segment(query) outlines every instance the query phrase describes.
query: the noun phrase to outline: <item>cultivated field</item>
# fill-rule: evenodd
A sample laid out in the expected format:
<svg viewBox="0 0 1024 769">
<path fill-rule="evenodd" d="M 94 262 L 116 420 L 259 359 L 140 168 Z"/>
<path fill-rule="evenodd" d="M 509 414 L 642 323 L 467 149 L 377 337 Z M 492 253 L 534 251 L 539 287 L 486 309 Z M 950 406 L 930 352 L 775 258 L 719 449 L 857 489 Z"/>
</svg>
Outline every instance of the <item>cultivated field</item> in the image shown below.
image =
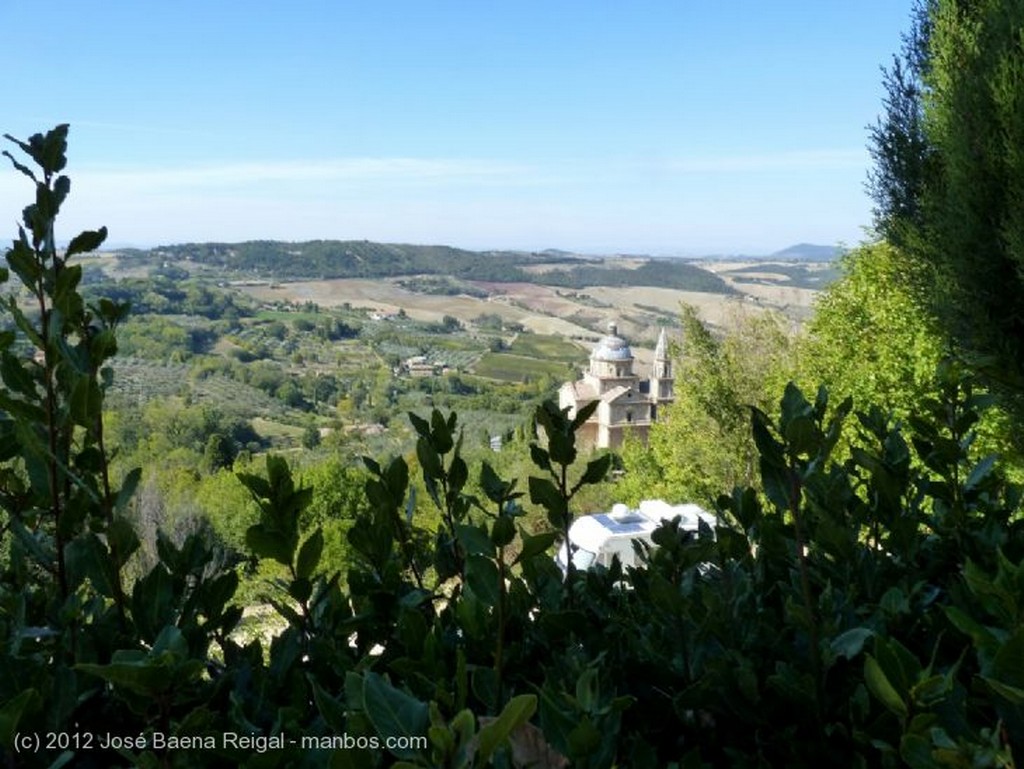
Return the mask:
<svg viewBox="0 0 1024 769">
<path fill-rule="evenodd" d="M 620 332 L 640 346 L 653 346 L 659 327 L 676 325 L 682 304 L 693 306 L 703 321 L 713 327 L 724 329 L 738 312 L 779 311 L 798 325 L 810 316 L 818 290 L 793 284 L 791 276 L 768 267 L 760 271 L 756 262 L 711 262 L 700 265 L 724 278 L 737 293 L 729 295 L 651 287 L 593 287 L 577 290 L 525 283 L 472 282 L 473 286 L 487 292 L 487 298 L 419 293 L 403 287 L 394 279 L 343 279 L 284 282 L 279 284 L 242 286 L 238 289 L 261 301 L 301 303 L 311 301 L 325 308 L 348 306 L 354 309 L 389 314 L 402 310 L 412 319 L 439 323 L 445 315 L 456 317 L 467 326 L 482 315 L 497 315 L 507 323 L 517 323 L 534 333 L 560 336 L 589 344 L 598 338 L 611 320 L 617 322 Z M 812 272 L 825 267 L 810 265 L 798 269 Z"/>
<path fill-rule="evenodd" d="M 476 283 L 491 294 L 485 299 L 477 297 L 424 294 L 405 289 L 394 280 L 336 279 L 321 281 L 299 281 L 268 285 L 240 287 L 242 291 L 262 301 L 303 303 L 311 301 L 325 308 L 339 307 L 345 304 L 371 312 L 396 313 L 401 310 L 416 320 L 439 322 L 446 314 L 468 323 L 482 315 L 494 314 L 511 323 L 519 323 L 538 334 L 556 334 L 568 337 L 593 335 L 588 329 L 566 318 L 574 315 L 579 306 L 570 300 L 559 298 L 556 289 L 528 284 L 506 284 Z"/>
</svg>

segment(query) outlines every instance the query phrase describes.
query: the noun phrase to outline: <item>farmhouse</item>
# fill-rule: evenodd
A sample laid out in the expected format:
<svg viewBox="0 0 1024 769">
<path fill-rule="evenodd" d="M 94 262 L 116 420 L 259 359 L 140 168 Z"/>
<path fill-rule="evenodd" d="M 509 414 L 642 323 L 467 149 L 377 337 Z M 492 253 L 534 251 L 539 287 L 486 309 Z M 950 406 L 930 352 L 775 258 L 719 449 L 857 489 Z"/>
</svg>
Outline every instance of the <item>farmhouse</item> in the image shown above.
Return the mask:
<svg viewBox="0 0 1024 769">
<path fill-rule="evenodd" d="M 597 409 L 577 433 L 581 445 L 599 448 L 617 448 L 621 445 L 627 431 L 646 441 L 650 426 L 657 419 L 659 409 L 673 400 L 673 380 L 665 330 L 661 330 L 656 347 L 651 378 L 642 380 L 634 371 L 634 358 L 628 343 L 618 335 L 616 325 L 610 322 L 607 336 L 603 337 L 591 353 L 589 367 L 580 380 L 563 384 L 559 391 L 559 406 L 563 409 L 568 407 L 570 417 L 590 402 L 599 401 Z"/>
<path fill-rule="evenodd" d="M 427 356 L 418 355 L 407 359 L 403 364 L 403 368 L 406 373 L 413 377 L 426 377 L 433 376 L 436 372 L 436 366 L 428 360 Z"/>
</svg>

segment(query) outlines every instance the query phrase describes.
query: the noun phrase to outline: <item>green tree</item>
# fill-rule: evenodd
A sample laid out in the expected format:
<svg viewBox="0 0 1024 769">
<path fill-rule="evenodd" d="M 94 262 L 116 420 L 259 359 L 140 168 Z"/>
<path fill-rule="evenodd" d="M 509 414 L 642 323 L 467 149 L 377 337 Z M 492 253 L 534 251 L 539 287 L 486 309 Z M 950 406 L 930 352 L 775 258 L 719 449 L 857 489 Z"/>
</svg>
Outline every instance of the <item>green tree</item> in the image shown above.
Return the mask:
<svg viewBox="0 0 1024 769">
<path fill-rule="evenodd" d="M 939 326 L 907 275 L 905 256 L 894 247 L 884 243 L 864 244 L 843 256 L 844 275 L 825 290 L 816 303 L 814 316 L 807 326 L 800 359 L 804 381 L 824 383 L 834 395 L 852 396 L 856 405 L 873 403 L 904 419 L 913 413 L 922 398 L 933 395 L 935 369 L 943 353 L 944 344 Z"/>
<path fill-rule="evenodd" d="M 887 77 L 886 113 L 872 135 L 877 168 L 873 176 L 877 230 L 897 242 L 947 336 L 1018 416 L 1024 416 L 1024 205 L 1024 48 L 1019 44 L 1024 30 L 1024 4 L 1019 0 L 934 0 L 920 4 L 902 55 Z"/>
<path fill-rule="evenodd" d="M 784 383 L 794 372 L 796 347 L 785 319 L 773 313 L 753 313 L 737 310 L 725 335 L 719 340 L 703 324 L 692 307 L 684 306 L 682 314 L 682 337 L 675 366 L 674 404 L 661 411 L 658 421 L 651 428 L 647 448 L 635 441 L 628 441 L 622 453 L 627 472 L 620 489 L 625 501 L 636 503 L 639 499 L 660 496 L 676 501 L 693 500 L 709 505 L 718 495 L 737 485 L 751 485 L 757 481 L 756 448 L 749 432 L 751 406 L 768 409 Z"/>
<path fill-rule="evenodd" d="M 307 449 L 313 449 L 320 445 L 321 441 L 321 437 L 320 428 L 314 423 L 310 423 L 303 431 L 301 439 L 302 446 Z"/>
<path fill-rule="evenodd" d="M 204 448 L 204 462 L 208 472 L 214 472 L 219 469 L 230 468 L 234 461 L 236 450 L 232 441 L 220 432 L 210 433 Z"/>
</svg>

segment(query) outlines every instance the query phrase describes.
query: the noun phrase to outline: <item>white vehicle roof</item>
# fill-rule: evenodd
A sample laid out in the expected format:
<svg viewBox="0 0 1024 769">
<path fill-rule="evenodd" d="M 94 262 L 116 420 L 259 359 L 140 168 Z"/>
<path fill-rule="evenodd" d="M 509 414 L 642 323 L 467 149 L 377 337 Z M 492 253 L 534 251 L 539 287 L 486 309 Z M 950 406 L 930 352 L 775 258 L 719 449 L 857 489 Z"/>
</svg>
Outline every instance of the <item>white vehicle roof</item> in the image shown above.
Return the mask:
<svg viewBox="0 0 1024 769">
<path fill-rule="evenodd" d="M 591 552 L 600 552 L 606 543 L 617 540 L 631 540 L 648 536 L 665 520 L 680 517 L 680 528 L 685 531 L 697 531 L 701 519 L 714 529 L 716 518 L 695 504 L 670 505 L 662 500 L 644 500 L 636 510 L 621 504 L 614 505 L 611 512 L 584 516 L 576 519 L 570 528 L 570 538 L 574 544 Z"/>
<path fill-rule="evenodd" d="M 640 501 L 638 512 L 643 516 L 659 524 L 663 520 L 671 520 L 677 516 L 681 518 L 680 525 L 684 530 L 697 530 L 701 519 L 714 529 L 716 522 L 716 517 L 696 504 L 690 503 L 671 505 L 660 499 Z"/>
</svg>

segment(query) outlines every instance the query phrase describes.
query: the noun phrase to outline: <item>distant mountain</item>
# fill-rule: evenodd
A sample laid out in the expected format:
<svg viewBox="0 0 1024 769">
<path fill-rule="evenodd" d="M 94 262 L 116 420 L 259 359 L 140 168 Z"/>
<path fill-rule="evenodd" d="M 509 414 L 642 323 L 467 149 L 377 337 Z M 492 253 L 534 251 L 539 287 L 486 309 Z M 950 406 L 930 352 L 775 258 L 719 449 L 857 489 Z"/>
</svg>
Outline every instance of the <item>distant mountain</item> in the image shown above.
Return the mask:
<svg viewBox="0 0 1024 769">
<path fill-rule="evenodd" d="M 790 261 L 830 262 L 836 260 L 841 253 L 841 249 L 835 246 L 820 245 L 805 243 L 800 243 L 771 254 L 769 258 Z"/>
</svg>

